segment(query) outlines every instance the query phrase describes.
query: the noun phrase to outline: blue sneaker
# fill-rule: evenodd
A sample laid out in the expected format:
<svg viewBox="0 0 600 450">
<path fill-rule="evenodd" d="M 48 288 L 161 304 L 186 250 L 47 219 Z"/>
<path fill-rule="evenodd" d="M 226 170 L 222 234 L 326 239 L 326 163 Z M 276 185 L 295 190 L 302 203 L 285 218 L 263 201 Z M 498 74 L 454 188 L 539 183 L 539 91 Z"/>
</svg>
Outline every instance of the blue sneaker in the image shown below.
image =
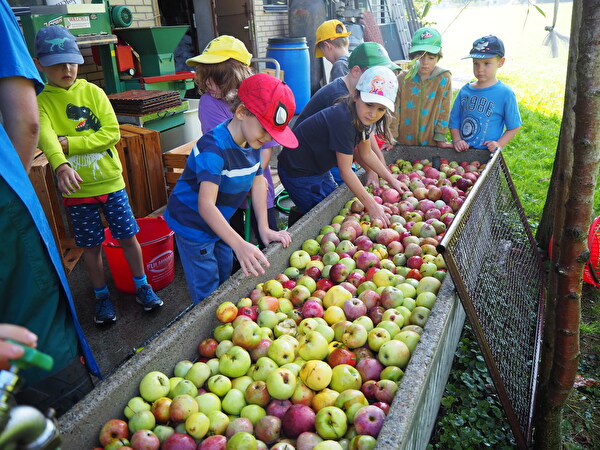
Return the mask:
<svg viewBox="0 0 600 450">
<path fill-rule="evenodd" d="M 116 322 L 116 313 L 112 302 L 109 295 L 104 297 L 96 299 L 94 320 L 96 324 L 101 324 L 112 323 Z"/>
<path fill-rule="evenodd" d="M 163 305 L 163 301 L 156 295 L 152 288 L 150 284 L 146 284 L 138 288 L 136 292 L 136 301 L 143 306 L 145 311 L 150 311 Z"/>
</svg>

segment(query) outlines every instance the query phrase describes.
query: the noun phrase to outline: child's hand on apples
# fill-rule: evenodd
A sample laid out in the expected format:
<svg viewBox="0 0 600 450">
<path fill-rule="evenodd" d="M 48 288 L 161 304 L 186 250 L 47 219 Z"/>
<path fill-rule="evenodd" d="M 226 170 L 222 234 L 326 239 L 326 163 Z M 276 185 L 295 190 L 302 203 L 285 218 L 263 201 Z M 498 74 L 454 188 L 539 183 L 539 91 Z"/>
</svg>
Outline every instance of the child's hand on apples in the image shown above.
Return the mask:
<svg viewBox="0 0 600 450">
<path fill-rule="evenodd" d="M 286 249 L 292 241 L 290 233 L 284 230 L 278 231 L 272 230 L 269 228 L 260 231 L 261 240 L 266 243 L 276 242 L 280 242 Z"/>
</svg>

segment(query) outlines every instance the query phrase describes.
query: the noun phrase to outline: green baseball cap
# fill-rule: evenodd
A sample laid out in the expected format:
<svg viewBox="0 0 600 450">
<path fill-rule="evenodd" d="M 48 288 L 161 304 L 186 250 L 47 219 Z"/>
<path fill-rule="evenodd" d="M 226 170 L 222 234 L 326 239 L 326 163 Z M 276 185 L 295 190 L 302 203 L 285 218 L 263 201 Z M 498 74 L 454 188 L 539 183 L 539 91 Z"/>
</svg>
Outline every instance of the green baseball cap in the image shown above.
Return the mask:
<svg viewBox="0 0 600 450">
<path fill-rule="evenodd" d="M 384 66 L 392 70 L 400 70 L 401 68 L 392 62 L 385 48 L 377 42 L 364 42 L 360 44 L 353 50 L 348 59 L 348 66 L 351 68 L 355 66 L 358 66 L 362 68 L 369 68 L 375 66 Z"/>
<path fill-rule="evenodd" d="M 433 54 L 438 54 L 441 50 L 442 39 L 440 33 L 432 27 L 423 27 L 416 31 L 412 38 L 411 44 L 410 53 L 421 52 L 427 52 Z"/>
</svg>

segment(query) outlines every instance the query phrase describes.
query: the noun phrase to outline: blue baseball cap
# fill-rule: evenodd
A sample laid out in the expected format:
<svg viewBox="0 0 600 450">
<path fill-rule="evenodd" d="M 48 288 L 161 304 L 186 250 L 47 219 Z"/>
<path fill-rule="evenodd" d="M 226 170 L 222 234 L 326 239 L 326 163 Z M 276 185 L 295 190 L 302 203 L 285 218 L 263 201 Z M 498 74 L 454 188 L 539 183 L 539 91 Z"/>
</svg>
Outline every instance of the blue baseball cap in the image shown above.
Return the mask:
<svg viewBox="0 0 600 450">
<path fill-rule="evenodd" d="M 463 59 L 471 58 L 480 59 L 485 59 L 495 57 L 504 57 L 505 51 L 503 43 L 500 39 L 493 35 L 489 35 L 478 39 L 474 42 L 469 56 L 462 58 Z"/>
<path fill-rule="evenodd" d="M 63 64 L 67 63 L 74 64 L 83 64 L 84 60 L 82 56 L 74 36 L 63 26 L 52 25 L 47 27 L 41 28 L 37 33 L 35 39 L 35 54 L 42 66 L 46 67 L 58 64 Z"/>
</svg>

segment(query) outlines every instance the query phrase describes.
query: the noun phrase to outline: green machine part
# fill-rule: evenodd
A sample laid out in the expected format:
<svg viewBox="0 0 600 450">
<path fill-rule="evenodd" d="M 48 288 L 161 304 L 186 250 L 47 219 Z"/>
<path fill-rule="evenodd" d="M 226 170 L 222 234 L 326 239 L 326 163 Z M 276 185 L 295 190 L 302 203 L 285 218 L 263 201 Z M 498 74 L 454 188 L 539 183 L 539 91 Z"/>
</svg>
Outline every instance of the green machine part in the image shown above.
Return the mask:
<svg viewBox="0 0 600 450">
<path fill-rule="evenodd" d="M 111 7 L 101 1 L 88 4 L 78 4 L 43 6 L 31 6 L 29 14 L 24 14 L 20 16 L 24 35 L 30 54 L 34 56 L 34 41 L 37 31 L 45 26 L 54 25 L 61 25 L 66 27 L 76 38 L 81 47 L 94 45 L 98 47 L 102 68 L 104 73 L 105 89 L 108 94 L 123 91 L 116 63 L 114 44 L 118 41 L 112 33 L 113 23 L 125 27 L 132 24 L 132 12 L 126 7 Z"/>
</svg>

